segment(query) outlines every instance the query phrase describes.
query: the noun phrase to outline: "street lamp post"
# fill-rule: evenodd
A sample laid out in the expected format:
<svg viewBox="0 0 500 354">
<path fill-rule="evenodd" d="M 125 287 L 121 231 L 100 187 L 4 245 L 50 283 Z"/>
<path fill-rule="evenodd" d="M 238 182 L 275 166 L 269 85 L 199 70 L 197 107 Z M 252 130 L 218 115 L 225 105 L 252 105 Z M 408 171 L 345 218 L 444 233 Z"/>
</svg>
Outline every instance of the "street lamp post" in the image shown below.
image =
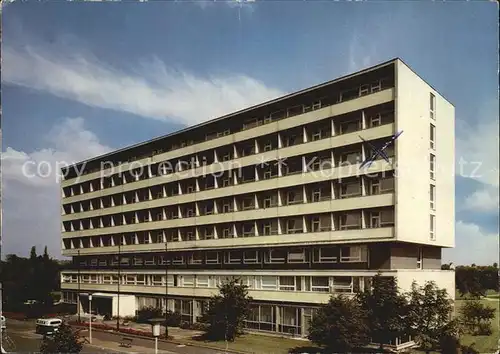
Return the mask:
<svg viewBox="0 0 500 354">
<path fill-rule="evenodd" d="M 89 326 L 89 341 L 91 345 L 92 343 L 92 294 L 90 294 L 88 295 L 89 305 L 89 311 L 90 315 Z"/>
<path fill-rule="evenodd" d="M 81 292 L 80 285 L 80 261 L 81 263 L 80 256 L 80 250 L 78 250 L 77 266 L 78 274 L 78 286 L 77 303 L 78 319 L 78 323 L 81 323 L 80 310 L 81 305 L 80 290 Z"/>
<path fill-rule="evenodd" d="M 121 241 L 122 241 L 121 237 L 120 237 L 118 245 L 118 281 L 117 285 L 118 289 L 117 294 L 117 331 L 121 330 L 120 329 L 120 293 L 121 273 Z"/>
</svg>

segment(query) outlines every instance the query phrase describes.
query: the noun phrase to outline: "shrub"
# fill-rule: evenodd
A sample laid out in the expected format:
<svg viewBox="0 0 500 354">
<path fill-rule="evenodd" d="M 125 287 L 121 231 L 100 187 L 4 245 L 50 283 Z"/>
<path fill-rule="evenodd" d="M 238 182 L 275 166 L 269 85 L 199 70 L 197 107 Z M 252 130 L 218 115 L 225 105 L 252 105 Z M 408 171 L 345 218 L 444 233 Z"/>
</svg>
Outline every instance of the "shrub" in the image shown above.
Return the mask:
<svg viewBox="0 0 500 354">
<path fill-rule="evenodd" d="M 480 323 L 477 328 L 476 334 L 479 335 L 481 335 L 488 336 L 492 334 L 492 330 L 491 323 L 487 322 L 488 323 Z"/>
<path fill-rule="evenodd" d="M 182 322 L 181 322 L 179 327 L 182 329 L 189 329 L 191 328 L 191 324 L 189 322 L 185 321 L 184 321 Z"/>
<path fill-rule="evenodd" d="M 461 346 L 461 350 L 462 354 L 479 354 L 479 350 L 478 352 L 474 347 L 474 344 L 473 344 L 469 346 L 465 345 Z"/>
<path fill-rule="evenodd" d="M 470 334 L 477 335 L 483 333 L 491 333 L 491 321 L 495 316 L 495 309 L 486 305 L 484 305 L 478 301 L 467 301 L 460 309 L 460 318 L 463 324 Z"/>
<path fill-rule="evenodd" d="M 140 323 L 149 323 L 149 322 L 152 318 L 156 318 L 163 317 L 162 310 L 159 308 L 154 307 L 150 306 L 151 307 L 146 307 L 141 309 L 137 311 L 137 322 Z"/>
<path fill-rule="evenodd" d="M 460 342 L 458 338 L 452 335 L 444 335 L 440 340 L 440 344 L 441 352 L 444 354 L 459 354 L 461 353 L 461 349 Z"/>
<path fill-rule="evenodd" d="M 208 329 L 208 324 L 199 322 L 192 323 L 189 329 L 200 331 L 207 331 Z"/>
<path fill-rule="evenodd" d="M 167 311 L 167 316 L 166 314 L 167 321 L 167 325 L 170 327 L 180 327 L 181 323 L 181 316 L 179 313 L 170 311 Z"/>
</svg>

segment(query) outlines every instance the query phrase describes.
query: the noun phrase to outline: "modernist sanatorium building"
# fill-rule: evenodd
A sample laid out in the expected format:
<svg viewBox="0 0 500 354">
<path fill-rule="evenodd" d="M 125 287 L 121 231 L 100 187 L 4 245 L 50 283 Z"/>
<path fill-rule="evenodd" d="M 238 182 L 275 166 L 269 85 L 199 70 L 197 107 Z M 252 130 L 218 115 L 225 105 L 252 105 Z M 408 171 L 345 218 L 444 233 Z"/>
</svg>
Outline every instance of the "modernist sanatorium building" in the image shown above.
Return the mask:
<svg viewBox="0 0 500 354">
<path fill-rule="evenodd" d="M 235 277 L 248 286 L 254 301 L 247 327 L 256 330 L 307 336 L 309 319 L 318 305 L 327 301 L 332 293 L 355 293 L 369 286 L 372 277 L 380 270 L 383 275 L 396 277 L 401 288 L 407 291 L 413 281 L 434 280 L 454 298 L 454 272 L 441 270 L 441 250 L 454 244 L 454 107 L 398 58 L 371 68 L 149 141 L 88 160 L 63 170 L 66 177 L 62 183 L 62 254 L 73 258 L 73 265 L 62 272 L 62 291 L 65 302 L 77 303 L 84 312 L 88 311 L 88 294 L 93 293 L 92 308 L 102 314 L 130 316 L 143 306 L 156 306 L 179 312 L 185 321 L 194 322 L 201 316 L 202 305 L 226 278 Z M 379 148 L 400 130 L 401 136 L 385 150 L 390 162 L 379 156 L 370 167 L 360 168 L 360 163 L 374 152 L 368 143 Z"/>
</svg>

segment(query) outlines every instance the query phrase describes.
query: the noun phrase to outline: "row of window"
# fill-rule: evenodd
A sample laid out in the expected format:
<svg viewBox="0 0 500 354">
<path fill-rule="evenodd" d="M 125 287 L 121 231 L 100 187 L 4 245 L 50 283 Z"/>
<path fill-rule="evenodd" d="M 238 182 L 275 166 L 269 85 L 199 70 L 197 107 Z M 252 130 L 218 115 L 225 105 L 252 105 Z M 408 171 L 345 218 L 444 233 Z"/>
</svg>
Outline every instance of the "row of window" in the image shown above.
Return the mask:
<svg viewBox="0 0 500 354">
<path fill-rule="evenodd" d="M 91 257 L 75 260 L 80 267 L 119 266 L 123 267 L 136 266 L 171 265 L 213 265 L 260 264 L 263 262 L 266 264 L 287 264 L 314 263 L 351 263 L 368 262 L 369 250 L 366 245 L 359 245 L 357 246 L 335 246 L 315 248 L 290 248 L 263 250 L 256 250 L 210 251 L 204 252 L 200 251 L 192 252 L 188 254 L 179 253 L 166 255 L 162 254 L 140 255 L 130 256 L 130 255 Z"/>
<path fill-rule="evenodd" d="M 167 163 L 161 163 L 155 171 L 154 166 L 141 167 L 127 174 L 120 174 L 115 177 L 104 177 L 100 180 L 88 181 L 78 185 L 63 187 L 63 197 L 85 194 L 102 189 L 115 187 L 124 184 L 176 173 L 181 180 L 162 184 L 160 179 L 155 180 L 155 184 L 151 190 L 152 198 L 161 198 L 191 193 L 255 181 L 275 178 L 300 173 L 305 173 L 331 169 L 336 167 L 356 165 L 362 161 L 363 157 L 371 153 L 364 145 L 360 143 L 345 147 L 341 147 L 320 151 L 316 151 L 310 154 L 293 156 L 279 161 L 266 160 L 264 156 L 255 156 L 255 163 L 243 166 L 239 163 L 229 164 L 220 164 L 216 173 L 206 166 L 201 166 L 195 158 L 187 162 L 188 168 L 181 171 Z M 388 156 L 394 156 L 394 148 L 391 144 L 385 151 Z M 194 171 L 195 167 L 201 167 L 201 171 Z M 148 199 L 148 193 L 144 193 L 144 200 Z M 99 208 L 95 203 L 92 207 Z M 99 188 L 100 184 L 104 188 Z"/>
<path fill-rule="evenodd" d="M 324 232 L 348 230 L 356 230 L 394 226 L 394 211 L 392 207 L 369 210 L 355 210 L 343 212 L 315 214 L 315 216 L 300 216 L 284 218 L 273 218 L 261 220 L 249 220 L 236 223 L 232 222 L 217 224 L 176 228 L 160 229 L 153 231 L 144 231 L 110 235 L 74 237 L 63 239 L 63 249 L 105 247 L 110 246 L 191 241 L 263 236 Z"/>
<path fill-rule="evenodd" d="M 435 186 L 436 157 L 434 153 L 430 153 L 430 177 L 431 181 L 430 188 L 430 207 L 431 211 L 430 218 L 430 238 L 431 242 L 436 240 L 436 220 L 435 222 L 436 217 L 434 213 L 436 209 L 436 184 Z M 430 93 L 429 115 L 431 119 L 436 120 L 436 99 L 434 94 Z M 435 151 L 436 149 L 436 128 L 434 124 L 430 122 L 430 148 Z"/>
<path fill-rule="evenodd" d="M 181 204 L 163 207 L 146 208 L 137 211 L 123 212 L 86 218 L 82 218 L 77 220 L 63 221 L 63 232 L 75 231 L 118 226 L 147 222 L 171 220 L 182 218 L 187 218 L 252 210 L 326 201 L 389 193 L 394 191 L 394 176 L 369 178 L 359 177 L 344 179 L 341 184 L 334 181 L 323 182 L 274 190 L 269 190 L 257 193 L 250 193 L 234 196 Z"/>
<path fill-rule="evenodd" d="M 229 275 L 166 275 L 167 285 L 165 282 L 165 275 L 129 274 L 119 276 L 114 274 L 80 274 L 80 283 L 85 284 L 97 284 L 110 285 L 117 284 L 120 278 L 120 285 L 132 285 L 164 287 L 167 289 L 173 287 L 206 288 L 210 288 L 215 289 L 228 279 L 232 278 L 237 279 L 240 284 L 247 286 L 252 290 L 299 291 L 341 293 L 353 293 L 358 292 L 365 277 L 343 276 L 274 276 L 270 275 L 254 276 L 246 276 L 236 277 Z M 63 274 L 62 279 L 62 283 L 78 283 L 78 274 Z"/>
<path fill-rule="evenodd" d="M 367 84 L 356 85 L 348 89 L 338 91 L 334 93 L 330 92 L 327 97 L 323 97 L 314 99 L 305 104 L 300 104 L 266 114 L 262 117 L 253 117 L 245 120 L 241 123 L 241 117 L 235 117 L 235 119 L 212 123 L 201 128 L 196 131 L 191 131 L 184 134 L 178 134 L 177 137 L 170 138 L 171 142 L 167 148 L 165 148 L 165 141 L 158 141 L 150 143 L 146 146 L 142 146 L 135 149 L 137 151 L 143 150 L 145 152 L 136 156 L 129 156 L 122 161 L 113 161 L 116 163 L 130 162 L 150 157 L 155 155 L 189 146 L 225 136 L 241 131 L 255 128 L 259 126 L 305 113 L 340 103 L 392 87 L 393 87 L 393 79 L 387 78 L 383 78 L 371 81 Z M 101 169 L 97 166 L 93 168 L 89 167 L 84 169 L 83 174 L 98 172 Z M 76 177 L 76 172 L 73 168 L 67 177 L 70 178 Z M 210 132 L 211 127 L 218 127 L 216 132 Z M 132 154 L 134 150 L 130 149 L 127 153 Z M 182 136 L 187 138 L 182 142 Z M 279 106 L 284 103 L 278 103 Z"/>
</svg>

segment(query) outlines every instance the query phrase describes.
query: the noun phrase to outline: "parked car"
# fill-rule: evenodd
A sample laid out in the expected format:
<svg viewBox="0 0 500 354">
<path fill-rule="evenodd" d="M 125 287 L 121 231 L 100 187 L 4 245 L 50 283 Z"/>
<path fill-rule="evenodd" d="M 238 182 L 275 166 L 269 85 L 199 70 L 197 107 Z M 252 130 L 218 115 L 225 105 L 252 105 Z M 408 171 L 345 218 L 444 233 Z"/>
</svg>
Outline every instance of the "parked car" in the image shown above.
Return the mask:
<svg viewBox="0 0 500 354">
<path fill-rule="evenodd" d="M 2 331 L 6 329 L 6 318 L 2 315 L 1 314 L 0 325 Z"/>
<path fill-rule="evenodd" d="M 51 335 L 58 331 L 58 329 L 62 323 L 62 320 L 57 318 L 50 318 L 48 319 L 37 319 L 36 322 L 36 330 L 35 330 L 37 334 L 47 335 Z"/>
</svg>

